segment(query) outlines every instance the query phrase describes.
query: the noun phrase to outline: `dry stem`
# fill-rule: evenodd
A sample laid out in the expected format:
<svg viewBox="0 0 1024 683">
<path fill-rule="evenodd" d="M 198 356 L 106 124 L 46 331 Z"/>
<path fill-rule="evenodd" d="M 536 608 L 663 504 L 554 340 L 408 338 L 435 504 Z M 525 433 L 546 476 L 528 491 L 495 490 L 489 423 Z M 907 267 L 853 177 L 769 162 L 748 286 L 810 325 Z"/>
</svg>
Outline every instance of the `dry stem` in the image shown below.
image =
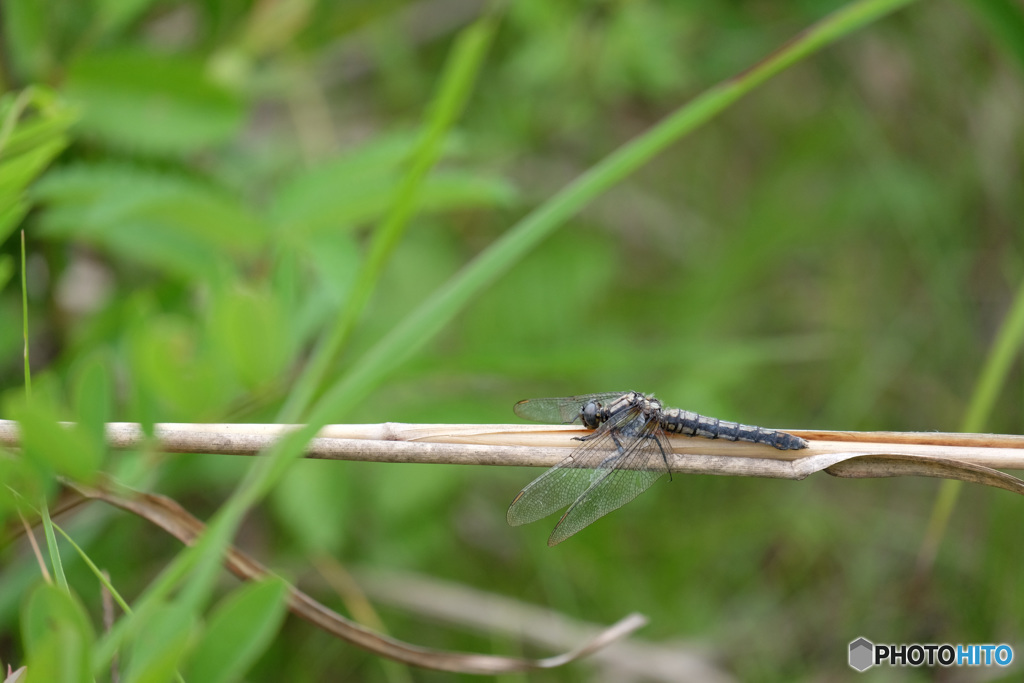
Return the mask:
<svg viewBox="0 0 1024 683">
<path fill-rule="evenodd" d="M 1024 469 L 1024 437 L 1013 435 L 887 432 L 850 432 L 787 430 L 811 442 L 808 449 L 781 451 L 764 445 L 670 435 L 675 457 L 668 465 L 675 472 L 800 479 L 823 469 L 836 476 L 863 477 L 910 475 L 963 479 L 1024 492 L 1016 479 L 993 469 Z M 587 432 L 575 426 L 484 424 L 424 424 L 384 423 L 376 424 L 326 426 L 307 446 L 306 453 L 309 458 L 390 462 L 550 467 L 560 461 L 580 443 L 572 439 Z M 270 424 L 164 424 L 155 425 L 155 449 L 173 453 L 212 453 L 236 455 L 258 455 L 295 426 Z M 109 445 L 117 450 L 141 448 L 146 436 L 136 423 L 109 423 L 107 429 Z M 0 419 L 0 445 L 19 446 L 20 441 L 16 422 Z"/>
</svg>

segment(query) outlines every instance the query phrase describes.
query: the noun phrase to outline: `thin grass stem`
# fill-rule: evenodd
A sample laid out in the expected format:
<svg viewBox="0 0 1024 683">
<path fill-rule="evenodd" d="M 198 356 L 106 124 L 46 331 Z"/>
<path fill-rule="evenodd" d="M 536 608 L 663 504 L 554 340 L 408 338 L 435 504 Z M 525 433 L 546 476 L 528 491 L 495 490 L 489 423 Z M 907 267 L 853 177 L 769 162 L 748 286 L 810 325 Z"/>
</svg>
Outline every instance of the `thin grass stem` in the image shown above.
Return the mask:
<svg viewBox="0 0 1024 683">
<path fill-rule="evenodd" d="M 983 366 L 962 424 L 962 431 L 975 432 L 983 430 L 997 399 L 1002 390 L 1011 368 L 1024 342 L 1024 283 L 1017 292 L 1012 306 L 1000 329 Z M 960 494 L 962 482 L 947 480 L 941 484 L 917 558 L 917 571 L 919 575 L 927 574 L 931 570 Z"/>
</svg>

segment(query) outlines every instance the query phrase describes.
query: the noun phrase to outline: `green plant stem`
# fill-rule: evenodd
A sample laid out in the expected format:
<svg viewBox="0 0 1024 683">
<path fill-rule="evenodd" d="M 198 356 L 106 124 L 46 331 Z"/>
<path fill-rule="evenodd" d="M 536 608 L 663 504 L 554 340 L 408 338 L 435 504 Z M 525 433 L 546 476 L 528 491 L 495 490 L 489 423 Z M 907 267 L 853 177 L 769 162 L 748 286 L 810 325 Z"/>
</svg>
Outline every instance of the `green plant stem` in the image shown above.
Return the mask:
<svg viewBox="0 0 1024 683">
<path fill-rule="evenodd" d="M 1012 365 L 1024 342 L 1024 284 L 1022 284 L 1016 294 L 1013 304 L 994 341 L 976 385 L 961 426 L 961 432 L 975 433 L 984 431 L 993 407 L 1002 390 Z M 917 570 L 919 574 L 930 572 L 962 488 L 962 481 L 946 480 L 941 484 L 918 555 Z"/>
<path fill-rule="evenodd" d="M 431 339 L 477 294 L 508 270 L 541 241 L 599 195 L 631 174 L 656 155 L 718 114 L 766 80 L 832 42 L 908 4 L 914 0 L 860 0 L 838 10 L 807 29 L 750 69 L 711 88 L 668 116 L 645 133 L 619 148 L 520 221 L 455 275 L 363 356 L 351 365 L 351 369 L 328 389 L 310 421 L 336 419 L 355 405 L 389 372 L 397 367 Z"/>
<path fill-rule="evenodd" d="M 334 324 L 321 339 L 310 360 L 297 380 L 278 416 L 278 422 L 297 422 L 306 411 L 316 391 L 365 309 L 385 264 L 400 240 L 414 213 L 422 183 L 440 158 L 447 133 L 463 111 L 497 26 L 497 19 L 492 15 L 486 15 L 464 31 L 458 38 L 445 67 L 426 125 L 416 147 L 411 153 L 409 166 L 389 211 L 375 230 L 368 253 L 362 261 L 349 300 Z"/>
</svg>

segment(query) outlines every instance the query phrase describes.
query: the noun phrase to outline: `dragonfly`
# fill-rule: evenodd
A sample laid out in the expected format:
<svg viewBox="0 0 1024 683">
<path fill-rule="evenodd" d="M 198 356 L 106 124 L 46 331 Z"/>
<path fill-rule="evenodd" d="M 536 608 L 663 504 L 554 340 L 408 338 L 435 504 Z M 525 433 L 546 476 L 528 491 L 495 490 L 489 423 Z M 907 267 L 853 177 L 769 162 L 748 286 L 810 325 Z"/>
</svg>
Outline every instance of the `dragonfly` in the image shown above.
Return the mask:
<svg viewBox="0 0 1024 683">
<path fill-rule="evenodd" d="M 523 488 L 511 503 L 507 513 L 508 524 L 517 526 L 536 521 L 568 506 L 549 537 L 548 546 L 555 546 L 603 516 L 633 500 L 670 469 L 669 458 L 673 451 L 666 434 L 672 434 L 764 444 L 780 450 L 802 449 L 808 446 L 806 440 L 784 432 L 712 418 L 676 408 L 666 408 L 652 395 L 631 391 L 591 394 L 567 397 L 528 399 L 515 404 L 514 410 L 517 415 L 530 421 L 567 424 L 579 423 L 593 432 L 575 439 L 582 442 L 563 460 Z"/>
</svg>

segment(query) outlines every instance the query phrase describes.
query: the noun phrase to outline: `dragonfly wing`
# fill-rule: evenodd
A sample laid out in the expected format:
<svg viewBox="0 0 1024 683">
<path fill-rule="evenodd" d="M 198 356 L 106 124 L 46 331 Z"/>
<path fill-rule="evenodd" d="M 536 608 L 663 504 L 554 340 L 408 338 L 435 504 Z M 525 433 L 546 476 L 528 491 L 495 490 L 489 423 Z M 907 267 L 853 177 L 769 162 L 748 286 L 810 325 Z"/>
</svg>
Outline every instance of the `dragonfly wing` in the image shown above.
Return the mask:
<svg viewBox="0 0 1024 683">
<path fill-rule="evenodd" d="M 539 520 L 572 503 L 601 475 L 600 471 L 589 469 L 582 469 L 575 466 L 571 454 L 561 463 L 553 467 L 522 489 L 510 505 L 507 514 L 507 520 L 510 526 L 518 526 Z"/>
<path fill-rule="evenodd" d="M 652 485 L 655 481 L 668 471 L 667 458 L 672 448 L 655 420 L 643 426 L 643 430 L 627 448 L 626 452 L 615 461 L 613 467 L 601 470 L 601 476 L 594 478 L 589 486 L 569 508 L 556 525 L 548 541 L 549 546 L 556 545 L 589 525 L 601 517 L 631 501 Z"/>
<path fill-rule="evenodd" d="M 538 520 L 571 504 L 598 479 L 604 476 L 619 458 L 619 443 L 629 442 L 629 438 L 620 436 L 623 426 L 642 418 L 637 428 L 642 428 L 647 422 L 637 409 L 620 412 L 603 425 L 561 462 L 548 470 L 520 491 L 508 509 L 507 520 L 510 525 L 517 526 Z"/>
<path fill-rule="evenodd" d="M 531 421 L 561 424 L 569 424 L 579 419 L 581 408 L 591 401 L 597 401 L 601 404 L 610 402 L 628 392 L 609 392 L 604 393 L 565 397 L 543 398 L 529 399 L 518 402 L 513 409 L 518 416 Z"/>
</svg>

